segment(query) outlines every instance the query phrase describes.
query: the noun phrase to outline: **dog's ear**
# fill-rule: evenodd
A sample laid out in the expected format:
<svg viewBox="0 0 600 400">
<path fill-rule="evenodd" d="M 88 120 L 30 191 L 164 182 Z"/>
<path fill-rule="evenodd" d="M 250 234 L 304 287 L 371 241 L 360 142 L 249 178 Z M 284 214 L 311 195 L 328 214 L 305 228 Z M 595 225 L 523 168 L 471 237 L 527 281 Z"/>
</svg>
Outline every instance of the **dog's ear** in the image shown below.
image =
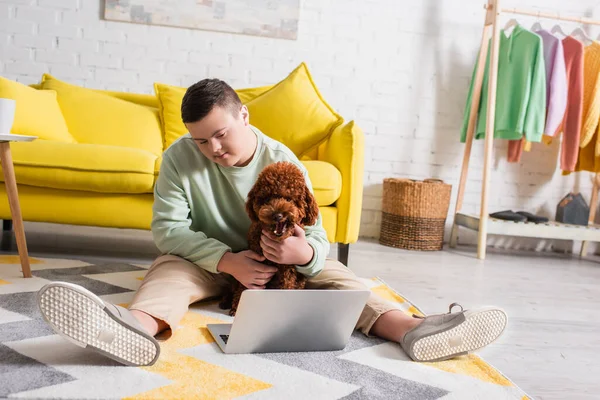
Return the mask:
<svg viewBox="0 0 600 400">
<path fill-rule="evenodd" d="M 319 213 L 319 209 L 316 201 L 313 195 L 310 191 L 307 186 L 305 186 L 304 201 L 305 207 L 306 207 L 304 211 L 305 215 L 301 222 L 305 226 L 311 226 L 315 224 L 317 220 Z"/>
<path fill-rule="evenodd" d="M 256 222 L 258 221 L 258 217 L 254 209 L 254 206 L 256 199 L 257 192 L 255 187 L 253 187 L 248 194 L 246 203 L 245 205 L 247 214 L 252 222 Z"/>
</svg>

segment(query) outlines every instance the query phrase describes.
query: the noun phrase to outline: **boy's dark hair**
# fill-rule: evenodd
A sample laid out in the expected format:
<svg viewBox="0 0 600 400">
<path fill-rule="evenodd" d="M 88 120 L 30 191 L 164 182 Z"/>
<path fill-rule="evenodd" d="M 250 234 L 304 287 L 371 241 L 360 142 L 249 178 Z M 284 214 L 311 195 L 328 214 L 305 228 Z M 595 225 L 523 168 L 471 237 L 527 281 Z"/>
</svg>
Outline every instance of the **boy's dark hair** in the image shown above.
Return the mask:
<svg viewBox="0 0 600 400">
<path fill-rule="evenodd" d="M 227 109 L 235 115 L 239 111 L 242 106 L 241 100 L 233 88 L 223 81 L 218 79 L 203 79 L 188 88 L 182 100 L 181 112 L 183 123 L 190 123 L 197 122 L 206 116 L 216 106 Z"/>
</svg>

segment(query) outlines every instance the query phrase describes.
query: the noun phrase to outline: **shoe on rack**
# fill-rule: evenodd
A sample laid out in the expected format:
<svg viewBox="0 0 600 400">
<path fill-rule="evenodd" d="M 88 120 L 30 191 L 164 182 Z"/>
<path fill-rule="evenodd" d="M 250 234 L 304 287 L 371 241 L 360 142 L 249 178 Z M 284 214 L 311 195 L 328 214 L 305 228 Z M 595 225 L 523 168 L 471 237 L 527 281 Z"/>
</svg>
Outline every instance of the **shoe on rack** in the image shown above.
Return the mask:
<svg viewBox="0 0 600 400">
<path fill-rule="evenodd" d="M 471 310 L 464 310 L 458 303 L 452 303 L 448 313 L 428 316 L 423 318 L 423 320 L 418 326 L 407 332 L 401 342 L 401 346 L 412 360 L 422 362 L 432 362 L 444 360 L 467 354 L 484 347 L 492 343 L 502 335 L 507 323 L 507 315 L 501 308 L 490 307 Z M 452 313 L 452 309 L 456 306 L 460 307 L 461 311 Z"/>
<path fill-rule="evenodd" d="M 527 221 L 527 217 L 524 216 L 511 210 L 503 210 L 505 211 L 501 211 L 490 214 L 490 217 L 498 219 L 519 222 L 523 222 Z"/>
<path fill-rule="evenodd" d="M 153 365 L 159 357 L 160 347 L 155 338 L 149 334 L 133 315 L 125 308 L 104 301 L 94 294 L 81 286 L 65 282 L 52 282 L 41 288 L 37 296 L 38 306 L 44 319 L 53 329 L 57 333 L 78 346 L 90 349 L 123 364 L 133 366 L 146 366 Z"/>
<path fill-rule="evenodd" d="M 547 217 L 539 216 L 523 211 L 518 211 L 517 214 L 524 216 L 527 220 L 527 221 L 535 223 L 546 223 L 550 221 Z"/>
</svg>

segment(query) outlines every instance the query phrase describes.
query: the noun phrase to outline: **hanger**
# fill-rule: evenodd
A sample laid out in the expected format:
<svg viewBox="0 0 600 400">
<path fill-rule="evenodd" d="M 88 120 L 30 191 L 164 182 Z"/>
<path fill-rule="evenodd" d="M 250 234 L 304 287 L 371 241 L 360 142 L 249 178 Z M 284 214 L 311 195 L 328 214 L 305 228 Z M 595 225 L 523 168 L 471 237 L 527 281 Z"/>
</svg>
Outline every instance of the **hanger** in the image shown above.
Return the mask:
<svg viewBox="0 0 600 400">
<path fill-rule="evenodd" d="M 579 36 L 579 37 L 584 44 L 584 45 L 588 45 L 594 42 L 586 33 L 581 27 L 577 28 L 572 32 L 570 36 L 574 37 Z"/>
<path fill-rule="evenodd" d="M 558 33 L 564 37 L 565 37 L 569 36 L 561 30 L 563 29 L 557 24 L 552 28 L 551 33 L 556 35 L 556 33 Z"/>
<path fill-rule="evenodd" d="M 514 26 L 518 25 L 519 24 L 517 20 L 513 18 L 508 21 L 504 28 L 504 30 L 507 30 Z"/>
<path fill-rule="evenodd" d="M 510 33 L 508 32 L 510 28 L 512 28 L 520 24 L 518 22 L 516 19 L 510 19 L 505 26 L 503 30 L 505 33 L 505 34 L 509 35 Z"/>
<path fill-rule="evenodd" d="M 534 32 L 539 31 L 543 29 L 540 22 L 540 12 L 538 11 L 537 17 L 538 17 L 536 21 L 532 26 L 530 30 L 530 31 Z"/>
</svg>

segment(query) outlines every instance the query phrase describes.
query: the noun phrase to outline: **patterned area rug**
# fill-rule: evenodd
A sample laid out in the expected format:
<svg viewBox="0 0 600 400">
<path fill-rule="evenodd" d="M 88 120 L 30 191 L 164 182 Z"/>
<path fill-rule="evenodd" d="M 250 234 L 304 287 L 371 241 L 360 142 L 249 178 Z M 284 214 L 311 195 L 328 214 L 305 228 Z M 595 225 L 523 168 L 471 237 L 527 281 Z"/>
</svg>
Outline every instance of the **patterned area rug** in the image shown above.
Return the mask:
<svg viewBox="0 0 600 400">
<path fill-rule="evenodd" d="M 472 355 L 445 362 L 420 364 L 410 361 L 398 345 L 355 332 L 345 350 L 332 352 L 289 353 L 246 355 L 224 355 L 205 328 L 207 323 L 232 320 L 213 301 L 193 305 L 185 317 L 181 329 L 176 330 L 171 338 L 161 343 L 161 357 L 152 367 L 125 367 L 72 344 L 52 332 L 41 318 L 35 302 L 35 294 L 46 282 L 59 280 L 80 284 L 106 300 L 119 304 L 128 304 L 149 266 L 116 263 L 92 265 L 77 260 L 31 259 L 34 278 L 22 279 L 17 256 L 0 256 L 0 398 L 49 399 L 308 399 L 528 399 L 525 393 L 498 371 L 477 356 Z M 420 310 L 377 278 L 363 279 L 370 289 L 407 312 L 421 314 Z"/>
</svg>

